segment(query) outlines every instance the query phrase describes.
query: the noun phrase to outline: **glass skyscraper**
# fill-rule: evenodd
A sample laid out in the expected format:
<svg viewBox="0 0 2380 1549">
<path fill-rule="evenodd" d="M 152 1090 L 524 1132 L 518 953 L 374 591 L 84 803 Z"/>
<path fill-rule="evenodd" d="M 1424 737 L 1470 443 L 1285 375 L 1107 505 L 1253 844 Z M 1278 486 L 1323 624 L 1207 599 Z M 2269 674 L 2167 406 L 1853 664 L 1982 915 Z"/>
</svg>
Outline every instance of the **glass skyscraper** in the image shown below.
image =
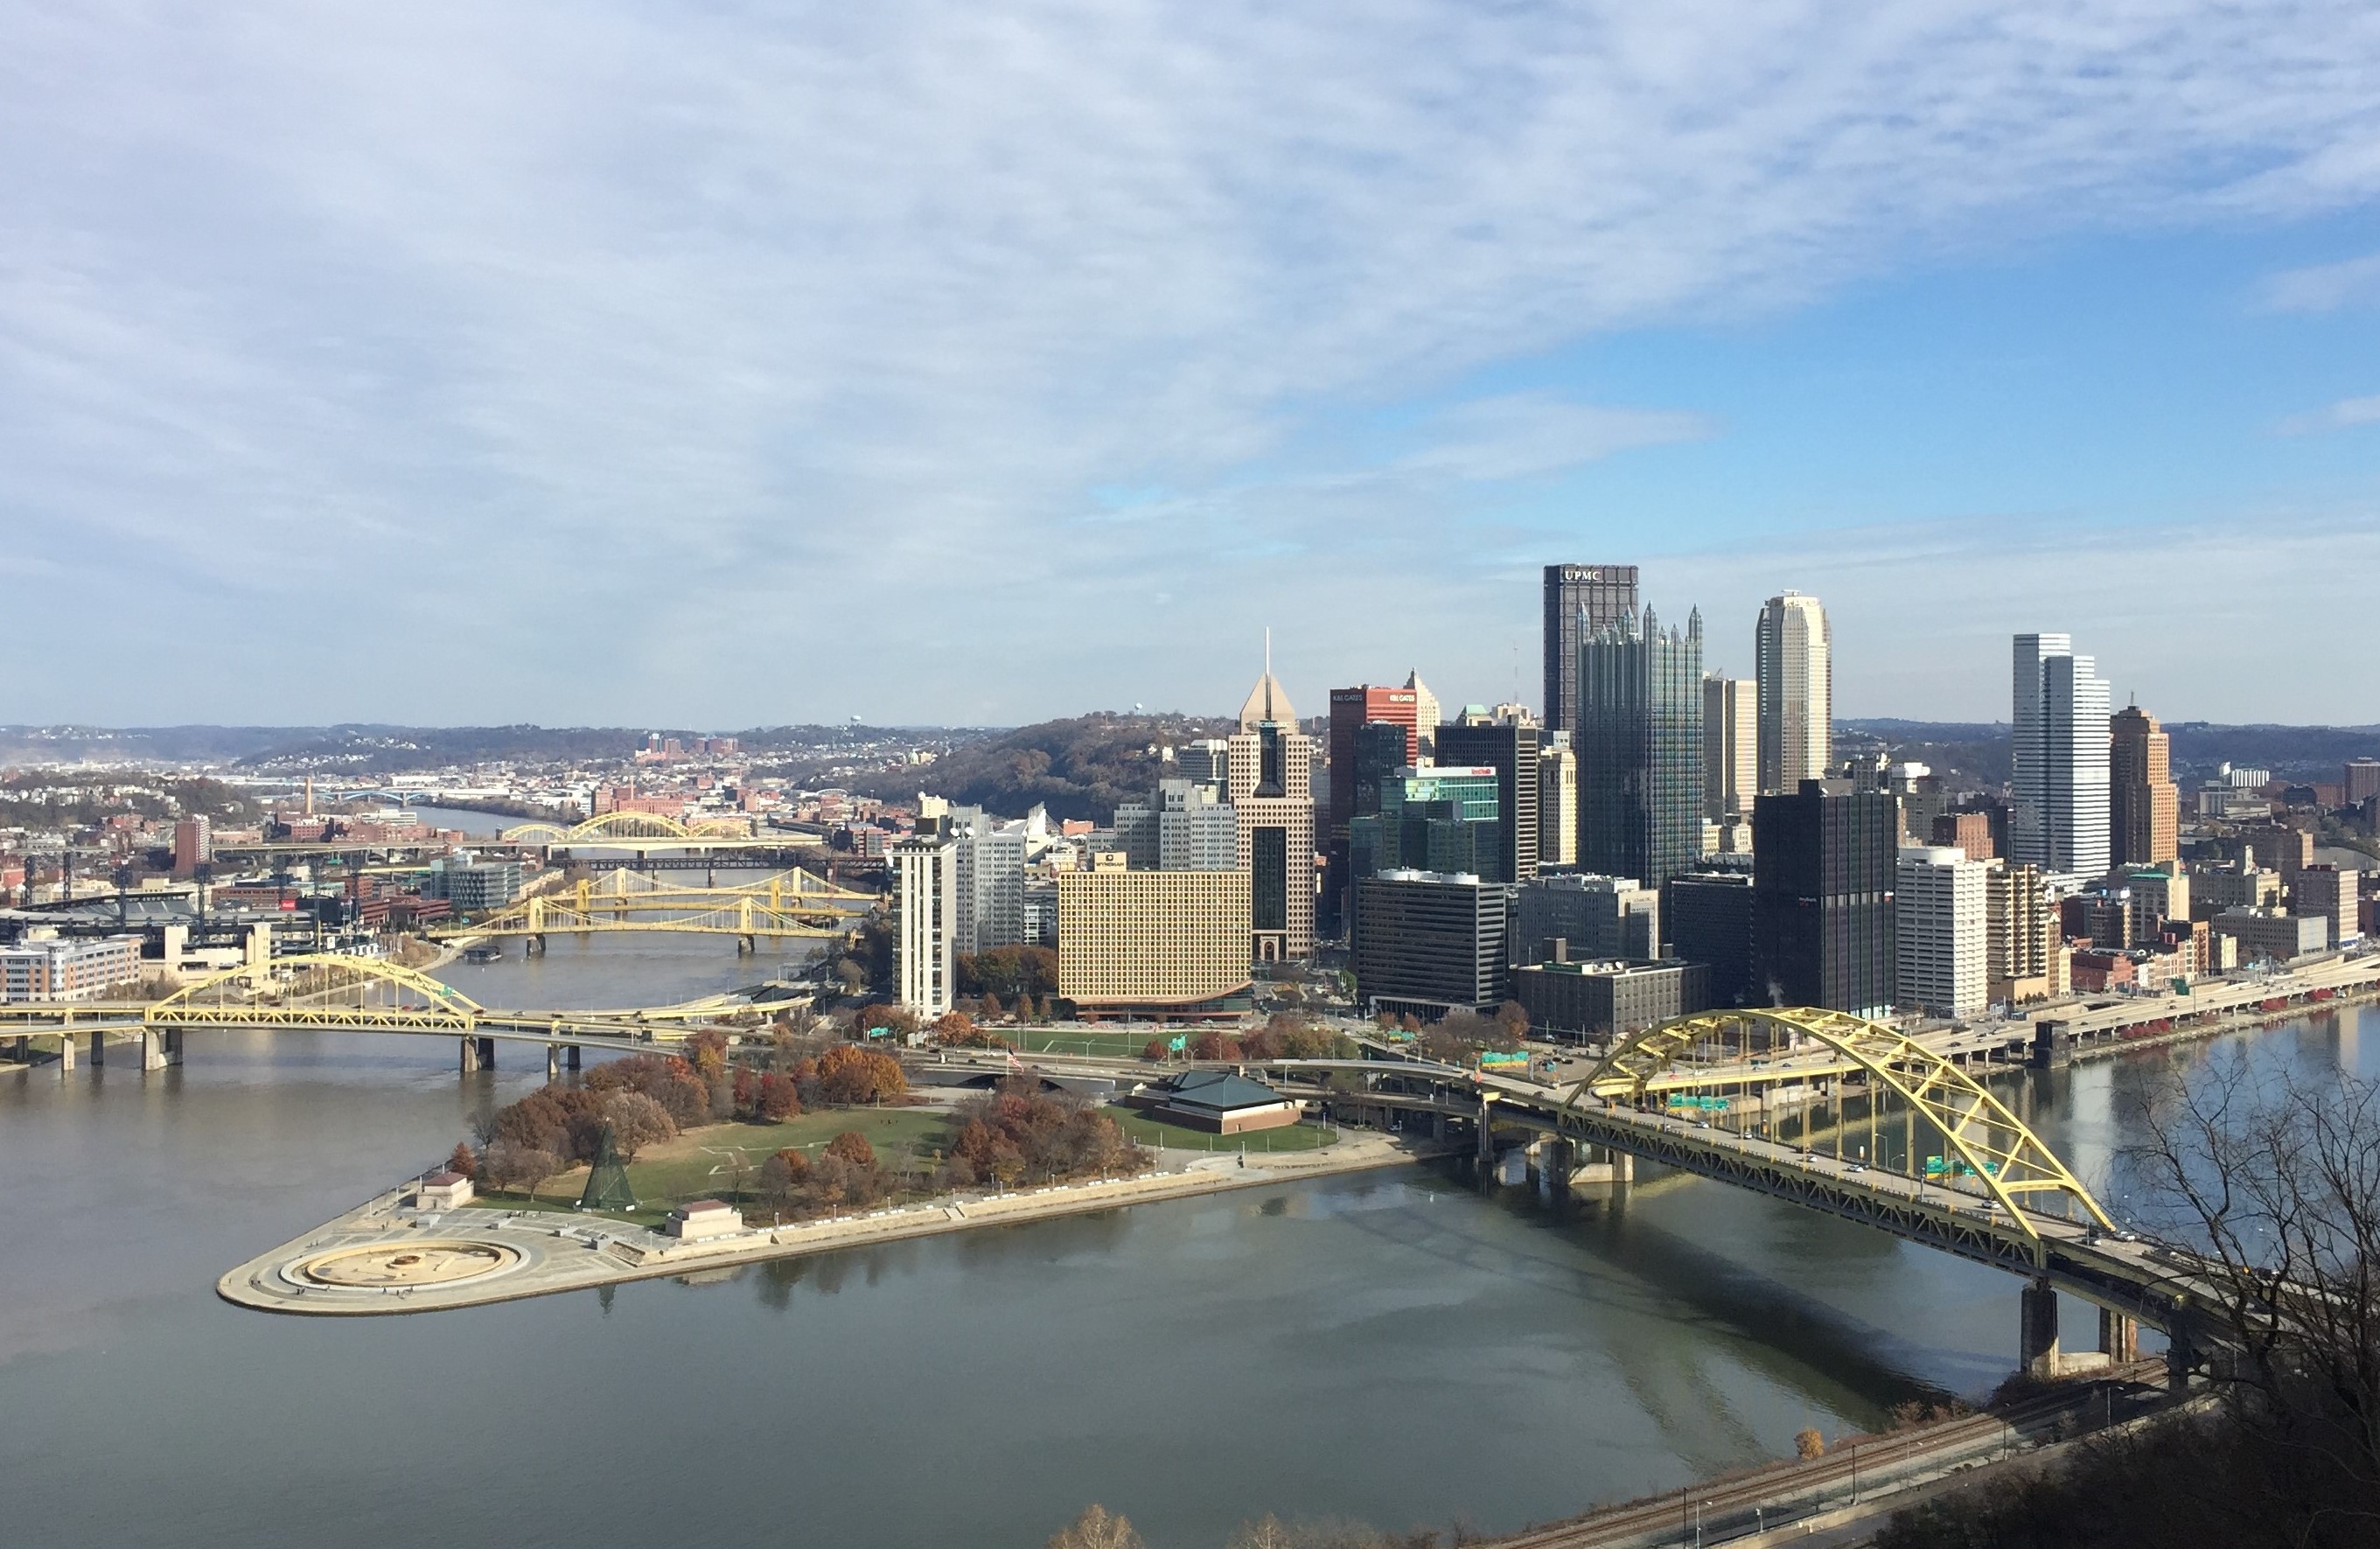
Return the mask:
<svg viewBox="0 0 2380 1549">
<path fill-rule="evenodd" d="M 1653 610 L 1647 606 L 1640 622 L 1631 613 L 1588 635 L 1579 647 L 1578 694 L 1573 745 L 1578 764 L 1578 865 L 1582 870 L 1640 881 L 1652 889 L 1694 866 L 1700 859 L 1704 776 L 1702 740 L 1702 625 L 1698 609 L 1691 613 L 1684 631 L 1662 631 Z"/>
</svg>

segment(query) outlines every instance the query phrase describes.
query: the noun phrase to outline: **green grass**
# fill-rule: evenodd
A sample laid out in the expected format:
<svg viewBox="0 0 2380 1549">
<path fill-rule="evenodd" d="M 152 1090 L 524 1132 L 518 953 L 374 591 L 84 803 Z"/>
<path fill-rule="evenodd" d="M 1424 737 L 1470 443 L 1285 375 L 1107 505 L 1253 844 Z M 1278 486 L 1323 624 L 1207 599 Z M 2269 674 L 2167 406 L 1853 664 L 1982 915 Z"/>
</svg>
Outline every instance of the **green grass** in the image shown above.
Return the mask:
<svg viewBox="0 0 2380 1549">
<path fill-rule="evenodd" d="M 1025 1052 L 1050 1052 L 1094 1055 L 1111 1058 L 1137 1058 L 1152 1036 L 1172 1036 L 1151 1031 L 1125 1032 L 1061 1028 L 997 1029 Z"/>
<path fill-rule="evenodd" d="M 739 1180 L 746 1200 L 752 1198 L 760 1167 L 776 1150 L 795 1146 L 814 1153 L 835 1136 L 849 1130 L 867 1137 L 881 1163 L 894 1164 L 905 1148 L 923 1164 L 946 1144 L 945 1114 L 899 1107 L 833 1109 L 808 1112 L 781 1124 L 727 1122 L 693 1131 L 628 1164 L 628 1178 L 641 1208 L 624 1218 L 649 1225 L 660 1223 L 671 1206 L 707 1196 L 733 1200 Z M 486 1206 L 571 1212 L 586 1182 L 587 1169 L 581 1167 L 545 1181 L 532 1197 L 509 1191 L 490 1191 L 480 1196 Z"/>
<path fill-rule="evenodd" d="M 1283 1127 L 1228 1135 L 1219 1135 L 1155 1119 L 1141 1112 L 1112 1105 L 1104 1110 L 1139 1144 L 1184 1149 L 1232 1152 L 1309 1151 L 1336 1143 L 1337 1131 L 1306 1122 Z"/>
</svg>

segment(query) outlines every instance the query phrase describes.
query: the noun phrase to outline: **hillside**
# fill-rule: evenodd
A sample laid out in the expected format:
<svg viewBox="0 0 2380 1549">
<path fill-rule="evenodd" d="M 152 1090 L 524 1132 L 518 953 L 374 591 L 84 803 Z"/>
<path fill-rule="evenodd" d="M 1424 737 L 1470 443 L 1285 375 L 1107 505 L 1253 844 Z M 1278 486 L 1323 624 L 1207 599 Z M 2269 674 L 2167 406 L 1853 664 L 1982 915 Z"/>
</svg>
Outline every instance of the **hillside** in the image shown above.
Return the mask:
<svg viewBox="0 0 2380 1549">
<path fill-rule="evenodd" d="M 855 789 L 888 799 L 912 796 L 921 791 L 1006 817 L 1021 817 L 1035 804 L 1044 805 L 1051 819 L 1080 818 L 1109 823 L 1118 802 L 1148 793 L 1162 766 L 1148 749 L 1231 733 L 1237 725 L 1228 718 L 1195 718 L 1177 715 L 1130 715 L 1100 712 L 1028 726 L 955 747 L 930 765 L 884 770 L 854 781 Z"/>
</svg>

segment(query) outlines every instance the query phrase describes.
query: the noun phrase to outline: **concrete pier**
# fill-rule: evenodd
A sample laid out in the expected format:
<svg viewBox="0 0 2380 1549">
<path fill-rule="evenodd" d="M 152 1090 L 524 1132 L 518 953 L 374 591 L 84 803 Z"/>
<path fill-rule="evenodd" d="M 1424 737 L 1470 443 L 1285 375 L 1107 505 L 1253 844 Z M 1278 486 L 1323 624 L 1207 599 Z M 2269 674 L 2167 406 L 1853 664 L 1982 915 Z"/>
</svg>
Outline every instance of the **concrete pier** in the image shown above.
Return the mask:
<svg viewBox="0 0 2380 1549">
<path fill-rule="evenodd" d="M 561 1072 L 561 1046 L 548 1045 L 545 1049 L 546 1060 L 546 1079 L 549 1084 L 558 1080 Z"/>
<path fill-rule="evenodd" d="M 459 1068 L 462 1073 L 473 1073 L 483 1070 L 492 1071 L 496 1068 L 495 1050 L 495 1039 L 492 1036 L 468 1036 L 460 1039 Z"/>
<path fill-rule="evenodd" d="M 2139 1360 L 2139 1333 L 2137 1321 L 2130 1316 L 2102 1308 L 2099 1312 L 2099 1349 L 2107 1355 L 2112 1365 L 2129 1364 Z"/>
<path fill-rule="evenodd" d="M 573 1044 L 565 1046 L 565 1068 L 575 1073 L 582 1069 L 582 1050 L 580 1046 Z"/>
<path fill-rule="evenodd" d="M 2059 1344 L 2058 1293 L 2052 1282 L 2043 1278 L 2029 1283 L 2022 1293 L 2020 1366 L 2030 1375 L 2045 1379 L 2057 1377 L 2059 1367 Z"/>
</svg>

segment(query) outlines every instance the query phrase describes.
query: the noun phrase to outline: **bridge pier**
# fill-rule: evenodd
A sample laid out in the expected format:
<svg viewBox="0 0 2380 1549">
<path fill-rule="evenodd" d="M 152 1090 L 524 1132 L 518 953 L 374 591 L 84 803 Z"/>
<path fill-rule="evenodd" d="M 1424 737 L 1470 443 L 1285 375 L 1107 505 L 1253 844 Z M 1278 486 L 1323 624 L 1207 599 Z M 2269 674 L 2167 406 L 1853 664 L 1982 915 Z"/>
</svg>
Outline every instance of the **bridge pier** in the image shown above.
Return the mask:
<svg viewBox="0 0 2380 1549">
<path fill-rule="evenodd" d="M 171 1032 L 161 1033 L 144 1026 L 140 1035 L 141 1051 L 140 1067 L 144 1071 L 161 1070 L 175 1062 L 168 1042 L 176 1035 Z"/>
<path fill-rule="evenodd" d="M 94 1030 L 90 1035 L 90 1059 L 94 1070 L 103 1069 L 105 1062 L 104 1047 L 105 1044 L 105 1034 L 103 1030 Z"/>
<path fill-rule="evenodd" d="M 62 1077 L 72 1073 L 77 1064 L 77 1059 L 75 1036 L 69 1030 L 59 1036 L 59 1059 L 57 1064 L 59 1072 Z"/>
<path fill-rule="evenodd" d="M 559 1046 L 549 1044 L 546 1047 L 546 1079 L 549 1084 L 558 1081 L 561 1073 L 561 1049 Z"/>
<path fill-rule="evenodd" d="M 1633 1182 L 1633 1154 L 1607 1147 L 1589 1146 L 1585 1151 L 1585 1160 L 1573 1168 L 1570 1176 L 1571 1184 L 1626 1184 Z"/>
<path fill-rule="evenodd" d="M 739 935 L 736 939 L 737 956 L 757 955 L 757 944 L 754 937 L 750 935 Z"/>
<path fill-rule="evenodd" d="M 546 940 L 543 933 L 534 933 L 525 937 L 523 946 L 524 957 L 541 957 L 546 954 Z"/>
<path fill-rule="evenodd" d="M 467 1036 L 460 1039 L 459 1067 L 462 1073 L 468 1074 L 484 1070 L 492 1071 L 496 1067 L 494 1038 L 491 1036 Z"/>
<path fill-rule="evenodd" d="M 581 1070 L 582 1062 L 582 1053 L 581 1047 L 575 1044 L 565 1046 L 565 1068 L 574 1073 Z"/>
<path fill-rule="evenodd" d="M 2107 1355 L 2111 1365 L 2128 1364 L 2139 1360 L 2138 1322 L 2131 1316 L 2103 1308 L 2099 1310 L 2099 1349 Z"/>
<path fill-rule="evenodd" d="M 2020 1357 L 2022 1369 L 2029 1375 L 2041 1379 L 2056 1378 L 2059 1371 L 2058 1297 L 2055 1286 L 2046 1278 L 2030 1282 L 2022 1292 Z"/>
</svg>

